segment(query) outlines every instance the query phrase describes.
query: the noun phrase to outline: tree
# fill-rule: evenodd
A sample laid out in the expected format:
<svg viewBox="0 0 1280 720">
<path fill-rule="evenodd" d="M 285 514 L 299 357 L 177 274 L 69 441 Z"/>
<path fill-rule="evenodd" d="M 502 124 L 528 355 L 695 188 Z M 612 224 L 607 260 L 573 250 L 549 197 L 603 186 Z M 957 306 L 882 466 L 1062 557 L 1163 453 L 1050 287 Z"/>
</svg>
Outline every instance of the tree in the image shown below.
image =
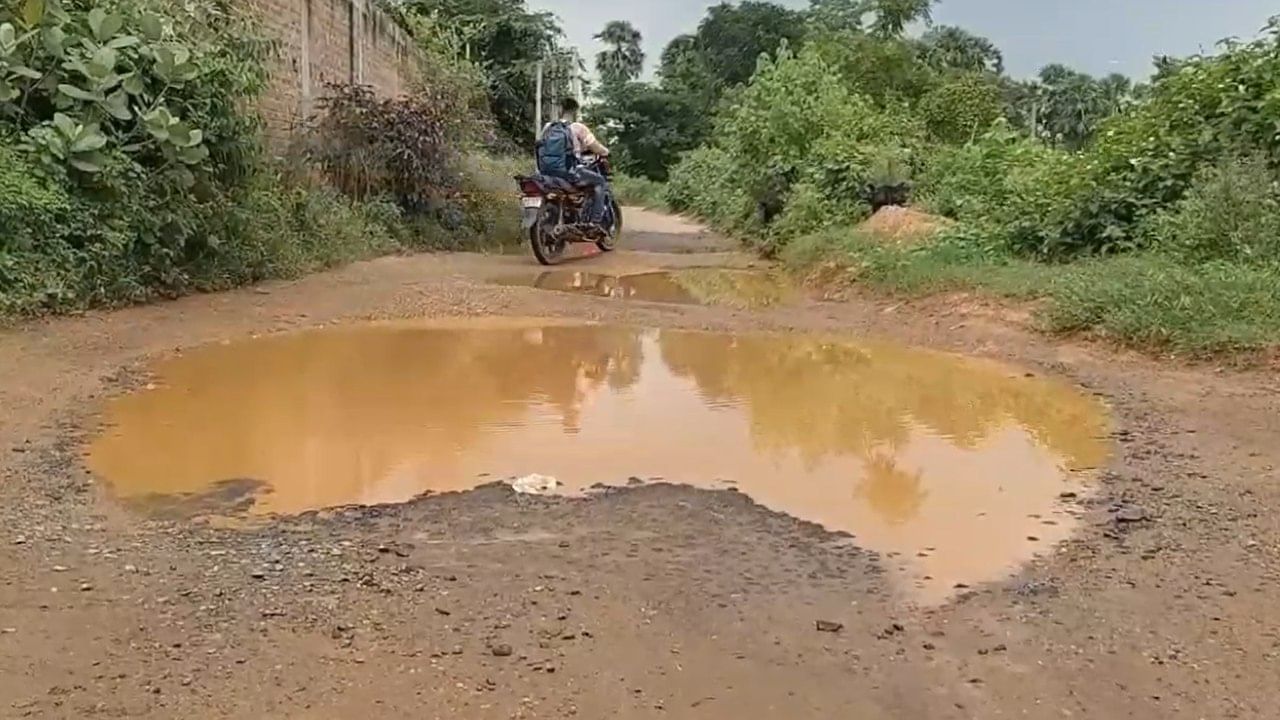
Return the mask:
<svg viewBox="0 0 1280 720">
<path fill-rule="evenodd" d="M 745 83 L 754 75 L 760 55 L 775 53 L 784 41 L 794 46 L 799 44 L 805 33 L 803 14 L 771 3 L 748 0 L 738 5 L 723 3 L 710 9 L 696 31 L 693 47 L 708 70 L 718 91 Z"/>
<path fill-rule="evenodd" d="M 1013 103 L 1017 108 L 1014 113 L 1018 117 L 1024 119 L 1034 135 L 1071 150 L 1079 150 L 1091 141 L 1103 121 L 1127 106 L 1132 97 L 1133 83 L 1119 73 L 1100 80 L 1061 64 L 1051 64 L 1041 69 L 1037 81 L 1018 88 Z"/>
<path fill-rule="evenodd" d="M 627 21 L 612 21 L 594 38 L 608 44 L 609 49 L 598 53 L 596 64 L 602 83 L 607 86 L 623 85 L 638 78 L 643 70 L 645 55 L 641 48 L 642 34 Z"/>
<path fill-rule="evenodd" d="M 924 34 L 920 41 L 921 56 L 925 62 L 937 71 L 954 70 L 969 72 L 986 72 L 1002 74 L 1004 70 L 1003 57 L 1002 53 L 989 39 L 975 35 L 962 28 L 951 26 L 940 26 L 932 29 Z"/>
<path fill-rule="evenodd" d="M 607 139 L 612 151 L 616 168 L 625 173 L 661 181 L 667 180 L 669 167 L 676 162 L 681 154 L 698 146 L 709 130 L 709 120 L 695 98 L 643 83 L 631 82 L 620 85 L 605 86 L 601 102 L 591 110 L 593 123 Z"/>
<path fill-rule="evenodd" d="M 931 23 L 932 17 L 932 7 L 936 0 L 870 0 L 867 4 L 874 17 L 870 27 L 872 34 L 882 38 L 902 36 L 907 26 L 915 22 Z"/>
<path fill-rule="evenodd" d="M 524 0 L 406 0 L 397 6 L 402 13 L 427 19 L 451 31 L 459 40 L 459 51 L 468 59 L 480 66 L 485 75 L 491 109 L 502 135 L 512 142 L 526 145 L 534 124 L 533 93 L 537 63 L 557 54 L 563 34 L 553 15 L 529 10 Z"/>
</svg>

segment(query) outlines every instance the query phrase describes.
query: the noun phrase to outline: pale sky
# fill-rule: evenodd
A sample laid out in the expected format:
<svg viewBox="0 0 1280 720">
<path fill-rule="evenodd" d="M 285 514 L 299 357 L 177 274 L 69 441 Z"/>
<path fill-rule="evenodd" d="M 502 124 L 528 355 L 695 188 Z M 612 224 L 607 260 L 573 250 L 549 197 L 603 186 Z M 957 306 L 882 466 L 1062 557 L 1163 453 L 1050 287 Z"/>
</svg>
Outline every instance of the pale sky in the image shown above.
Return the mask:
<svg viewBox="0 0 1280 720">
<path fill-rule="evenodd" d="M 1280 7 L 1275 0 L 944 0 L 935 9 L 936 22 L 959 25 L 992 39 L 1003 50 L 1009 71 L 1018 77 L 1033 74 L 1046 63 L 1062 62 L 1095 75 L 1120 72 L 1133 76 L 1144 76 L 1150 71 L 1152 56 L 1163 53 L 1178 56 L 1212 50 L 1217 41 L 1227 36 L 1253 38 L 1271 15 L 1280 14 Z M 711 3 L 697 0 L 632 0 L 626 4 L 597 0 L 528 0 L 530 7 L 552 11 L 560 17 L 569 39 L 591 63 L 598 48 L 592 37 L 611 19 L 629 19 L 644 35 L 650 72 L 666 43 L 674 36 L 693 30 Z M 799 8 L 807 6 L 807 0 L 784 0 L 778 4 Z"/>
</svg>

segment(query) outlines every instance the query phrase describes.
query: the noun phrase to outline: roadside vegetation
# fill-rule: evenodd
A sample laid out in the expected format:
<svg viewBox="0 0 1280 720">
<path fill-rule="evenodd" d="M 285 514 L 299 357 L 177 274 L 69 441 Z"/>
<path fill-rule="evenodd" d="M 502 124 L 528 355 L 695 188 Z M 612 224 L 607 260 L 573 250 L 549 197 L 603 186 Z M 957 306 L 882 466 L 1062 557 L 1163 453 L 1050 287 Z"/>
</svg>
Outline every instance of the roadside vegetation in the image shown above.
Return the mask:
<svg viewBox="0 0 1280 720">
<path fill-rule="evenodd" d="M 928 26 L 932 0 L 816 0 L 803 13 L 756 1 L 713 7 L 694 33 L 674 40 L 661 57 L 655 83 L 638 82 L 639 72 L 614 76 L 601 89 L 596 115 L 618 151 L 618 167 L 635 178 L 622 184 L 625 198 L 698 216 L 798 271 L 913 295 L 973 289 L 1000 296 L 1040 300 L 1040 321 L 1050 331 L 1095 334 L 1144 349 L 1199 355 L 1266 348 L 1280 344 L 1280 150 L 1276 134 L 1280 92 L 1280 21 L 1271 20 L 1256 40 L 1223 43 L 1213 55 L 1157 59 L 1149 82 L 1138 85 L 1121 76 L 1095 78 L 1060 65 L 1049 65 L 1033 80 L 1015 80 L 1006 74 L 998 47 L 960 28 Z M 884 236 L 866 221 L 875 206 L 904 201 L 937 219 L 926 236 L 909 241 Z M 928 27 L 915 37 L 906 28 Z"/>
<path fill-rule="evenodd" d="M 529 12 L 521 0 L 418 0 L 391 9 L 419 44 L 422 83 L 402 99 L 377 98 L 366 87 L 332 86 L 322 109 L 289 148 L 266 147 L 255 102 L 265 86 L 274 44 L 251 22 L 217 0 L 10 0 L 0 4 L 0 319 L 130 303 L 300 274 L 375 255 L 414 249 L 489 249 L 517 240 L 518 229 L 505 202 L 518 141 L 533 123 L 522 85 L 533 70 L 525 60 L 556 46 L 561 33 L 549 16 Z M 516 35 L 532 43 L 504 57 L 502 48 Z"/>
</svg>

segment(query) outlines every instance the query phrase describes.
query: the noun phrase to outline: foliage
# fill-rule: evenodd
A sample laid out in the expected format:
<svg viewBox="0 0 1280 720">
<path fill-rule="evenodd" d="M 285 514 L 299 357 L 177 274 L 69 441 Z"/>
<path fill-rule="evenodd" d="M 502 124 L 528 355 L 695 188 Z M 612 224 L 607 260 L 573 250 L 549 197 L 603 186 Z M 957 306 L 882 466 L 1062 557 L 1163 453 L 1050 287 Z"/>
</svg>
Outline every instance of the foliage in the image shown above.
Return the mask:
<svg viewBox="0 0 1280 720">
<path fill-rule="evenodd" d="M 376 197 L 391 197 L 406 214 L 420 214 L 432 208 L 435 201 L 455 190 L 459 183 L 455 144 L 463 134 L 456 105 L 458 99 L 429 86 L 413 94 L 394 98 L 379 98 L 368 85 L 332 85 L 322 103 L 322 115 L 306 137 L 305 152 L 307 159 L 322 171 L 330 183 L 353 199 L 364 200 Z"/>
<path fill-rule="evenodd" d="M 408 154 L 402 144 L 394 173 L 410 169 L 447 182 L 457 196 L 445 199 L 439 215 L 452 221 L 405 219 L 401 208 L 367 188 L 360 201 L 316 183 L 295 168 L 285 174 L 266 158 L 259 142 L 259 121 L 252 109 L 265 78 L 264 61 L 271 45 L 216 1 L 112 0 L 105 3 L 65 0 L 37 15 L 34 2 L 0 10 L 0 22 L 19 29 L 42 23 L 37 32 L 2 32 L 5 81 L 18 92 L 0 105 L 0 315 L 30 315 L 135 302 L 296 274 L 405 247 L 440 246 L 516 235 L 506 207 L 480 188 L 498 187 L 484 163 L 435 165 L 428 154 Z M 411 122 L 393 122 L 389 131 L 400 141 L 414 133 L 443 132 L 441 147 L 473 141 L 485 132 L 484 118 L 470 112 L 487 101 L 467 66 L 442 49 L 424 56 L 432 91 L 429 130 Z M 112 96 L 124 91 L 128 119 Z M 502 188 L 509 189 L 509 168 L 502 167 Z M 60 160 L 59 140 L 70 161 Z M 77 86 L 82 94 L 58 85 Z"/>
<path fill-rule="evenodd" d="M 611 21 L 595 38 L 609 46 L 608 50 L 602 52 L 597 55 L 596 66 L 602 82 L 606 88 L 624 85 L 638 79 L 643 69 L 645 54 L 641 48 L 642 34 L 627 21 Z"/>
<path fill-rule="evenodd" d="M 998 76 L 1004 72 L 1003 54 L 989 39 L 975 35 L 962 28 L 951 26 L 940 26 L 931 29 L 921 37 L 919 47 L 920 56 L 925 63 L 938 72 L 955 71 L 971 73 L 990 73 Z"/>
<path fill-rule="evenodd" d="M 106 171 L 112 155 L 122 155 L 143 168 L 176 167 L 172 177 L 188 186 L 195 181 L 190 172 L 209 171 L 210 142 L 224 141 L 220 149 L 224 152 L 254 129 L 235 118 L 225 96 L 255 93 L 265 77 L 256 63 L 262 51 L 249 42 L 220 47 L 209 42 L 209 31 L 201 31 L 206 18 L 197 13 L 164 17 L 143 3 L 81 5 L 73 1 L 65 8 L 56 0 L 25 0 L 14 14 L 0 9 L 0 118 L 13 125 L 48 162 L 68 165 L 76 172 L 93 175 Z"/>
<path fill-rule="evenodd" d="M 683 204 L 725 228 L 750 229 L 761 236 L 762 248 L 771 253 L 797 234 L 866 215 L 868 186 L 878 179 L 874 169 L 888 157 L 894 158 L 896 183 L 913 168 L 916 151 L 922 144 L 923 128 L 899 110 L 878 108 L 866 97 L 850 91 L 816 49 L 806 49 L 795 55 L 783 51 L 776 60 L 763 60 L 753 81 L 740 91 L 718 119 L 713 137 L 718 153 L 689 155 L 672 173 L 671 202 L 678 207 Z M 778 195 L 786 196 L 786 207 L 775 225 L 766 229 L 769 212 L 758 213 Z M 732 188 L 726 203 L 706 196 Z"/>
<path fill-rule="evenodd" d="M 940 142 L 948 144 L 960 144 L 971 140 L 987 131 L 997 119 L 1004 115 L 1000 88 L 986 75 L 970 72 L 951 75 L 921 99 L 919 112 L 931 135 Z"/>
<path fill-rule="evenodd" d="M 746 82 L 755 74 L 758 59 L 763 55 L 776 53 L 783 44 L 799 45 L 804 33 L 804 19 L 802 14 L 768 2 L 747 0 L 738 4 L 722 3 L 712 7 L 699 25 L 694 36 L 693 48 L 709 73 L 713 87 L 718 93 Z"/>
<path fill-rule="evenodd" d="M 1153 247 L 1191 262 L 1226 260 L 1237 262 L 1280 262 L 1280 184 L 1265 158 L 1255 156 L 1242 159 L 1230 158 L 1201 171 L 1182 200 L 1153 218 L 1151 230 Z"/>
<path fill-rule="evenodd" d="M 934 88 L 938 81 L 935 71 L 920 60 L 918 50 L 909 43 L 896 38 L 885 39 L 860 31 L 817 31 L 805 47 L 820 54 L 823 59 L 851 89 L 881 105 L 916 102 Z"/>
<path fill-rule="evenodd" d="M 531 11 L 524 0 L 407 0 L 397 4 L 397 10 L 403 17 L 423 19 L 455 39 L 464 58 L 477 64 L 485 76 L 490 109 L 501 135 L 510 143 L 522 147 L 527 146 L 534 123 L 533 92 L 538 61 L 558 55 L 562 32 L 554 16 L 549 13 Z"/>
<path fill-rule="evenodd" d="M 606 87 L 600 104 L 591 109 L 591 121 L 606 138 L 612 152 L 615 165 L 622 172 L 659 181 L 667 179 L 669 167 L 675 163 L 679 155 L 692 149 L 706 122 L 688 98 L 648 84 L 628 83 L 624 85 Z"/>
</svg>

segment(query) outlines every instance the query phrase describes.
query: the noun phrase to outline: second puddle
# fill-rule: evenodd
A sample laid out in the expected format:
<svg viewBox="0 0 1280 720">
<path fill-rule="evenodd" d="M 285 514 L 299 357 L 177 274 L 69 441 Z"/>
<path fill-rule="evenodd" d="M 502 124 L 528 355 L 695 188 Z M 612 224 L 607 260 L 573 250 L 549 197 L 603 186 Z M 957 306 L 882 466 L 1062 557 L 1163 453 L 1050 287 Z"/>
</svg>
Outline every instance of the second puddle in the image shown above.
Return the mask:
<svg viewBox="0 0 1280 720">
<path fill-rule="evenodd" d="M 722 334 L 609 326 L 518 325 L 478 328 L 379 325 L 329 329 L 201 348 L 156 364 L 154 388 L 114 399 L 107 408 L 107 429 L 90 447 L 89 462 L 122 501 L 155 512 L 288 514 L 341 505 L 393 503 L 424 493 L 466 490 L 491 481 L 534 473 L 556 476 L 572 494 L 598 483 L 624 486 L 632 475 L 719 489 L 733 486 L 768 508 L 855 535 L 858 545 L 896 556 L 903 576 L 928 600 L 944 599 L 956 584 L 994 580 L 1071 532 L 1072 518 L 1061 509 L 1060 492 L 1081 492 L 1107 454 L 1105 413 L 1096 400 L 1055 382 L 1028 377 L 1003 366 L 949 355 L 818 337 Z"/>
</svg>

